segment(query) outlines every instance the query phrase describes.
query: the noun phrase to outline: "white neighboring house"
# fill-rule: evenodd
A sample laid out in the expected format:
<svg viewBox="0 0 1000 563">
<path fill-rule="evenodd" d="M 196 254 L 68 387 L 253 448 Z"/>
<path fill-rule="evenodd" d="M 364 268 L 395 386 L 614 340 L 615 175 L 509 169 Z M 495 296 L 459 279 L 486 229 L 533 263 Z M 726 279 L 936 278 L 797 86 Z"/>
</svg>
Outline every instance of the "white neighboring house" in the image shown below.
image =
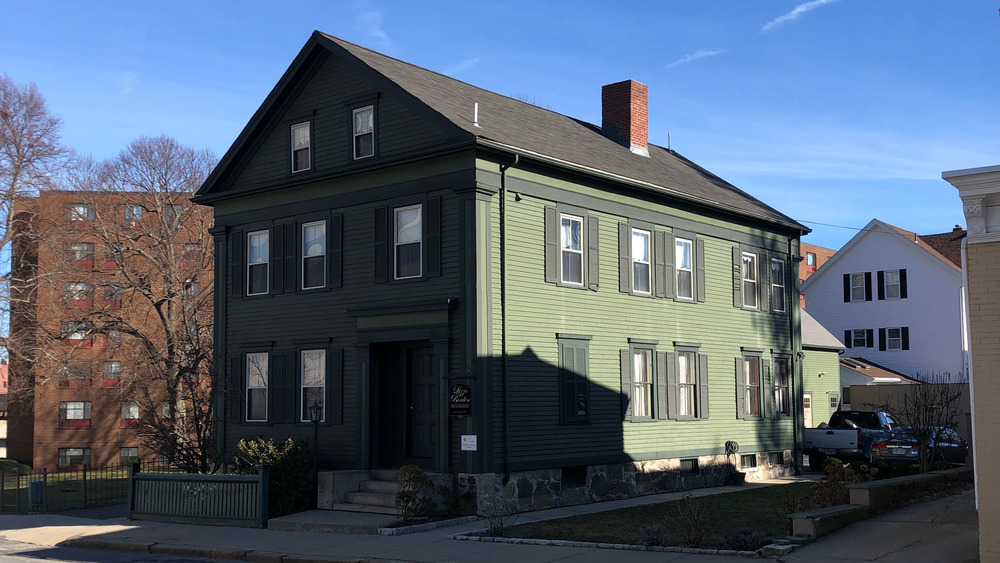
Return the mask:
<svg viewBox="0 0 1000 563">
<path fill-rule="evenodd" d="M 874 219 L 801 285 L 808 312 L 829 331 L 844 338 L 846 357 L 861 357 L 921 381 L 967 382 L 967 340 L 965 332 L 960 246 L 966 232 L 959 227 L 949 233 L 918 235 Z"/>
</svg>

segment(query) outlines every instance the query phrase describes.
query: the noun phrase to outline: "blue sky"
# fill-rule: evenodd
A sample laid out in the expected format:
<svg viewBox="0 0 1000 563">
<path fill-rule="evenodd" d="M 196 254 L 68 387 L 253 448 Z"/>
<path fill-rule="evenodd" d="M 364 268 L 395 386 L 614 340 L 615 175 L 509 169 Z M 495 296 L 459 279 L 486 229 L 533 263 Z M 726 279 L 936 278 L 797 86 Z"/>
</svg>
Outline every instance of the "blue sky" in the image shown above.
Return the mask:
<svg viewBox="0 0 1000 563">
<path fill-rule="evenodd" d="M 90 2 L 5 0 L 0 21 L 0 69 L 19 83 L 35 82 L 63 123 L 64 142 L 82 153 L 108 159 L 137 136 L 167 134 L 188 145 L 224 153 L 315 28 L 498 93 L 517 96 L 573 117 L 600 124 L 600 86 L 629 78 L 649 85 L 650 142 L 665 145 L 670 131 L 673 149 L 815 230 L 805 241 L 837 249 L 874 217 L 919 233 L 943 232 L 964 221 L 956 191 L 940 178 L 940 171 L 1000 164 L 1000 112 L 997 107 L 1000 19 L 997 2 L 906 0 L 759 0 L 591 2 L 587 1 L 506 2 L 349 0 L 285 3 L 252 1 Z"/>
</svg>

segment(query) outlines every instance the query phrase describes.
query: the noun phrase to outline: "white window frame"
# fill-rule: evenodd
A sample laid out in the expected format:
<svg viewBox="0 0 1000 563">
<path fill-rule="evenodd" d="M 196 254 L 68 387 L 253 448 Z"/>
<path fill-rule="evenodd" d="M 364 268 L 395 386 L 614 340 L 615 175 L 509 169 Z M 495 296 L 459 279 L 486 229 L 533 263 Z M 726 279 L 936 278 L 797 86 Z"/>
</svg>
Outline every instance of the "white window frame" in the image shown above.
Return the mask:
<svg viewBox="0 0 1000 563">
<path fill-rule="evenodd" d="M 300 391 L 299 395 L 300 411 L 300 422 L 312 422 L 309 413 L 310 404 L 306 404 L 306 389 L 320 389 L 320 399 L 319 403 L 322 407 L 322 410 L 320 422 L 325 422 L 326 406 L 325 400 L 326 396 L 326 349 L 314 349 L 300 351 Z M 314 355 L 318 357 L 317 367 L 320 385 L 307 385 L 307 356 Z"/>
<path fill-rule="evenodd" d="M 139 404 L 135 401 L 125 401 L 121 403 L 121 420 L 139 420 Z"/>
<path fill-rule="evenodd" d="M 886 300 L 896 300 L 901 298 L 901 291 L 900 272 L 897 268 L 896 270 L 885 270 L 883 275 L 884 281 L 884 296 Z M 895 284 L 890 283 L 890 274 L 895 274 Z M 891 287 L 895 288 L 895 295 L 890 295 L 890 289 Z"/>
<path fill-rule="evenodd" d="M 699 358 L 698 354 L 695 350 L 687 349 L 676 351 L 677 365 L 677 385 L 678 391 L 677 414 L 678 418 L 690 419 L 699 418 L 699 390 L 698 386 L 699 376 L 698 370 Z M 685 398 L 690 398 L 690 408 L 686 410 Z"/>
<path fill-rule="evenodd" d="M 759 309 L 758 274 L 758 258 L 757 254 L 751 252 L 741 251 L 742 300 L 744 308 L 755 309 Z M 749 258 L 751 265 L 746 264 Z M 748 291 L 748 287 L 752 287 L 752 291 Z"/>
<path fill-rule="evenodd" d="M 651 295 L 653 290 L 652 285 L 652 234 L 649 230 L 631 227 L 630 249 L 632 268 L 632 277 L 633 293 L 644 295 Z M 636 256 L 636 239 L 637 235 L 645 238 L 645 260 Z M 637 275 L 642 274 L 638 271 L 643 266 L 645 266 L 645 281 L 647 289 L 643 291 L 636 286 Z M 582 273 L 582 258 L 581 260 L 581 275 Z"/>
<path fill-rule="evenodd" d="M 632 419 L 651 420 L 655 417 L 655 395 L 656 390 L 655 371 L 655 349 L 646 347 L 633 347 L 631 351 L 631 382 L 632 388 L 630 393 L 632 406 Z"/>
<path fill-rule="evenodd" d="M 121 380 L 121 363 L 117 361 L 105 361 L 102 366 L 102 379 L 117 380 Z"/>
<path fill-rule="evenodd" d="M 886 328 L 886 351 L 898 350 L 902 350 L 902 332 L 901 327 L 893 327 L 889 328 Z M 896 331 L 896 336 L 892 337 L 892 331 Z M 896 344 L 893 346 L 894 340 Z"/>
<path fill-rule="evenodd" d="M 326 248 L 327 226 L 325 220 L 321 220 L 303 224 L 301 228 L 302 249 L 301 264 L 301 285 L 302 289 L 311 289 L 322 288 L 326 286 Z M 306 264 L 308 259 L 314 259 L 319 257 L 323 265 L 321 272 L 321 282 L 316 285 L 306 286 Z M 306 242 L 306 228 L 321 226 L 322 232 L 320 239 L 320 248 L 318 253 L 314 253 L 312 248 L 307 247 Z"/>
<path fill-rule="evenodd" d="M 352 150 L 354 160 L 358 160 L 373 157 L 375 153 L 374 106 L 375 105 L 368 105 L 362 107 L 356 108 L 352 110 L 352 119 L 351 123 L 352 133 Z M 372 141 L 370 154 L 358 155 L 358 138 L 365 135 L 371 135 Z M 359 132 L 356 127 L 358 115 L 367 111 L 371 113 L 371 118 L 368 130 Z"/>
<path fill-rule="evenodd" d="M 763 418 L 763 404 L 761 392 L 763 381 L 763 368 L 760 356 L 744 356 L 744 414 L 746 418 Z M 755 371 L 757 375 L 756 382 L 751 381 L 751 371 Z M 756 405 L 755 411 L 751 411 L 751 404 Z"/>
<path fill-rule="evenodd" d="M 864 271 L 859 273 L 850 273 L 851 293 L 851 301 L 866 301 L 865 276 Z M 860 281 L 860 285 L 855 284 L 856 279 Z M 860 295 L 856 294 L 860 291 Z"/>
<path fill-rule="evenodd" d="M 243 375 L 245 384 L 244 420 L 248 422 L 267 422 L 269 409 L 269 392 L 268 388 L 269 354 L 266 352 L 257 352 L 245 354 L 245 366 Z M 250 407 L 251 406 L 250 395 L 252 391 L 255 391 L 263 389 L 264 413 L 263 418 L 251 418 Z M 258 374 L 261 377 L 256 381 L 252 381 L 252 369 L 256 365 Z M 262 379 L 263 385 L 260 385 Z"/>
<path fill-rule="evenodd" d="M 60 420 L 91 420 L 92 416 L 92 403 L 88 401 L 66 401 L 60 403 L 59 407 L 60 413 Z"/>
<path fill-rule="evenodd" d="M 253 295 L 265 295 L 269 292 L 270 274 L 269 266 L 270 258 L 270 243 L 268 230 L 261 230 L 247 233 L 247 240 L 246 290 L 248 296 Z M 264 277 L 264 291 L 251 292 L 251 267 L 263 267 L 266 273 Z M 251 262 L 251 255 L 253 247 L 252 243 L 255 237 L 259 237 L 263 236 L 265 241 L 263 245 L 264 251 L 264 256 L 263 261 Z"/>
<path fill-rule="evenodd" d="M 852 341 L 851 343 L 853 348 L 867 348 L 867 334 L 865 329 L 851 329 L 852 337 Z M 861 345 L 858 344 L 858 339 L 860 333 L 860 337 Z"/>
<path fill-rule="evenodd" d="M 559 263 L 561 284 L 580 287 L 584 287 L 584 271 L 585 263 L 584 248 L 586 248 L 586 244 L 584 228 L 585 225 L 583 216 L 574 215 L 565 213 L 561 213 L 559 222 L 560 242 L 560 259 Z M 564 254 L 568 254 L 579 255 L 580 269 L 580 280 L 578 281 L 567 279 L 564 265 Z M 579 223 L 580 229 L 580 234 L 579 249 L 572 248 L 572 241 L 567 241 L 564 237 L 565 231 L 562 225 L 567 220 Z"/>
<path fill-rule="evenodd" d="M 775 356 L 772 362 L 772 377 L 774 400 L 774 415 L 791 415 L 791 361 L 789 357 L 785 356 Z M 783 365 L 785 370 L 783 384 L 779 380 L 779 365 Z"/>
<path fill-rule="evenodd" d="M 423 227 L 425 218 L 422 204 L 409 205 L 411 206 L 398 207 L 393 209 L 393 279 L 399 280 L 419 278 L 423 276 Z M 417 244 L 419 249 L 418 253 L 420 257 L 419 262 L 419 270 L 417 274 L 406 276 L 399 276 L 399 269 L 398 253 L 399 246 Z M 417 231 L 420 238 L 416 242 L 412 241 L 401 243 L 399 241 L 400 230 L 398 217 L 401 212 L 415 209 L 418 211 L 419 222 Z"/>
<path fill-rule="evenodd" d="M 816 254 L 811 252 L 807 252 L 806 257 L 806 262 L 807 266 L 810 266 L 815 267 L 816 265 Z"/>
<path fill-rule="evenodd" d="M 75 204 L 70 204 L 67 208 L 67 219 L 71 221 L 93 221 L 96 217 L 96 213 L 93 207 L 86 204 L 79 203 Z"/>
<path fill-rule="evenodd" d="M 693 266 L 694 258 L 692 253 L 694 250 L 693 240 L 681 238 L 675 238 L 675 274 L 676 278 L 675 282 L 676 288 L 675 294 L 677 299 L 686 300 L 694 300 L 695 284 Z M 686 274 L 691 279 L 688 285 L 690 288 L 690 295 L 681 295 L 681 288 L 682 287 L 681 280 L 682 274 Z M 687 267 L 683 267 L 681 260 L 683 255 L 688 257 L 688 263 Z M 680 248 L 687 247 L 686 253 L 681 253 Z"/>
<path fill-rule="evenodd" d="M 771 278 L 771 310 L 775 312 L 785 312 L 786 306 L 785 277 L 785 264 L 782 259 L 772 258 L 770 266 Z M 775 277 L 775 266 L 777 266 L 780 275 Z M 774 297 L 780 293 L 780 300 Z"/>
<path fill-rule="evenodd" d="M 296 173 L 311 170 L 311 123 L 307 120 L 306 122 L 298 123 L 291 126 L 290 131 L 291 138 L 290 142 L 291 152 L 291 173 Z M 302 168 L 297 168 L 296 152 L 306 150 L 306 166 Z M 296 132 L 305 129 L 305 145 L 296 145 Z"/>
</svg>

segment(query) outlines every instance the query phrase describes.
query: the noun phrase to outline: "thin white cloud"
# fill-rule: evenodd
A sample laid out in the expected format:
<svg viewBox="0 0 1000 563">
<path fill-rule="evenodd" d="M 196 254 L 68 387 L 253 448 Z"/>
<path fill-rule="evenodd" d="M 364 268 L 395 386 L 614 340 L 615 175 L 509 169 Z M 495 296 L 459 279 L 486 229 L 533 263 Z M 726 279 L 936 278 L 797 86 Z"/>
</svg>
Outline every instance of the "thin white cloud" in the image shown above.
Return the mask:
<svg viewBox="0 0 1000 563">
<path fill-rule="evenodd" d="M 761 32 L 766 32 L 775 27 L 786 22 L 795 20 L 810 11 L 828 4 L 834 3 L 839 0 L 814 0 L 800 4 L 790 11 L 764 24 L 761 28 Z"/>
<path fill-rule="evenodd" d="M 442 73 L 448 76 L 454 76 L 472 68 L 481 60 L 481 57 L 473 57 L 462 61 L 450 68 L 447 69 Z"/>
<path fill-rule="evenodd" d="M 358 12 L 356 19 L 356 26 L 358 30 L 367 40 L 369 47 L 379 50 L 391 50 L 394 46 L 394 42 L 388 35 L 384 27 L 383 20 L 384 12 L 380 10 L 369 8 Z"/>
<path fill-rule="evenodd" d="M 688 63 L 700 59 L 718 55 L 728 52 L 724 49 L 717 50 L 699 50 L 694 53 L 688 54 L 668 64 L 666 67 L 669 68 Z"/>
</svg>

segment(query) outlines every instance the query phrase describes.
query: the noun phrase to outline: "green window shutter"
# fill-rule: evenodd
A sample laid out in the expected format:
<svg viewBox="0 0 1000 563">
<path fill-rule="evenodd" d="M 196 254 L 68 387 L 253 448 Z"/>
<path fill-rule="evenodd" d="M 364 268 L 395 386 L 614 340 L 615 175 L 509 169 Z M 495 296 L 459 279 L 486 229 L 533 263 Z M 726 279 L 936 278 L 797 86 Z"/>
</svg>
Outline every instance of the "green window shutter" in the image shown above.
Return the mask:
<svg viewBox="0 0 1000 563">
<path fill-rule="evenodd" d="M 654 231 L 652 243 L 653 245 L 653 296 L 660 298 L 667 296 L 665 289 L 666 283 L 665 244 L 665 233 L 661 231 Z"/>
<path fill-rule="evenodd" d="M 284 225 L 275 225 L 270 229 L 269 244 L 271 285 L 270 290 L 270 294 L 279 294 L 284 292 Z"/>
<path fill-rule="evenodd" d="M 899 275 L 900 297 L 902 299 L 907 298 L 907 280 L 906 269 L 899 269 Z"/>
<path fill-rule="evenodd" d="M 244 279 L 244 260 L 245 256 L 244 249 L 244 232 L 241 230 L 233 230 L 230 235 L 230 296 L 233 298 L 240 298 L 243 296 Z"/>
<path fill-rule="evenodd" d="M 574 362 L 577 367 L 578 374 L 575 379 L 574 394 L 574 402 L 575 416 L 576 420 L 581 421 L 586 420 L 589 416 L 589 370 L 588 347 L 584 343 L 574 347 L 575 358 Z"/>
<path fill-rule="evenodd" d="M 769 311 L 770 301 L 771 277 L 771 267 L 769 254 L 765 252 L 760 252 L 757 254 L 758 284 L 758 310 L 765 312 Z"/>
<path fill-rule="evenodd" d="M 551 283 L 558 283 L 559 281 L 559 218 L 556 208 L 552 207 L 544 207 L 544 214 L 545 276 L 545 281 Z"/>
<path fill-rule="evenodd" d="M 621 392 L 623 420 L 630 421 L 632 417 L 631 390 L 632 390 L 630 351 L 627 349 L 620 350 L 621 372 Z"/>
<path fill-rule="evenodd" d="M 340 213 L 332 213 L 330 218 L 327 236 L 327 260 L 328 274 L 327 287 L 334 288 L 338 288 L 342 287 L 342 272 L 343 268 L 342 255 L 342 250 L 343 240 L 342 236 L 343 226 L 343 215 Z"/>
<path fill-rule="evenodd" d="M 742 287 L 742 253 L 740 248 L 737 246 L 732 248 L 733 268 L 733 305 L 737 308 L 743 308 Z"/>
<path fill-rule="evenodd" d="M 599 287 L 600 274 L 599 245 L 600 238 L 599 233 L 599 217 L 587 215 L 587 227 L 588 251 L 587 260 L 588 264 L 587 277 L 588 288 L 593 291 L 598 291 Z"/>
<path fill-rule="evenodd" d="M 442 218 L 441 207 L 442 203 L 439 197 L 428 198 L 426 205 L 426 212 L 424 226 L 426 232 L 425 243 L 425 258 L 426 269 L 425 273 L 426 277 L 437 277 L 441 275 L 441 226 Z"/>
<path fill-rule="evenodd" d="M 775 411 L 773 381 L 773 376 L 770 360 L 761 360 L 762 379 L 760 391 L 763 396 L 761 402 L 763 411 L 762 414 L 764 418 L 773 418 Z"/>
<path fill-rule="evenodd" d="M 676 290 L 675 285 L 676 281 L 675 270 L 675 237 L 673 233 L 663 233 L 664 265 L 664 298 L 673 299 L 676 294 Z"/>
<path fill-rule="evenodd" d="M 571 348 L 565 343 L 559 343 L 559 352 L 560 398 L 561 419 L 565 422 L 574 420 L 574 416 L 573 397 L 575 393 L 574 384 L 574 376 L 573 371 L 575 367 L 575 357 Z"/>
<path fill-rule="evenodd" d="M 243 415 L 245 406 L 244 402 L 242 385 L 243 383 L 243 355 L 230 357 L 230 369 L 228 381 L 228 389 L 226 390 L 227 402 L 227 422 L 238 424 L 243 421 Z"/>
<path fill-rule="evenodd" d="M 656 414 L 656 418 L 660 420 L 667 420 L 669 409 L 668 402 L 668 375 L 670 371 L 668 363 L 669 359 L 667 353 L 656 351 L 656 366 L 655 381 L 657 397 Z"/>
<path fill-rule="evenodd" d="M 389 225 L 388 210 L 386 206 L 375 207 L 374 213 L 375 229 L 374 259 L 375 283 L 385 283 L 391 275 L 388 270 L 388 260 L 390 252 L 388 241 L 388 233 Z"/>
<path fill-rule="evenodd" d="M 735 364 L 736 396 L 736 413 L 738 419 L 746 419 L 746 409 L 745 398 L 746 388 L 744 372 L 744 357 L 735 357 Z"/>
<path fill-rule="evenodd" d="M 696 290 L 695 294 L 697 302 L 706 302 L 706 275 L 705 252 L 704 239 L 698 238 L 694 241 L 696 249 L 695 264 Z"/>
<path fill-rule="evenodd" d="M 284 225 L 284 247 L 279 251 L 283 252 L 284 260 L 284 279 L 283 284 L 285 293 L 295 293 L 298 289 L 297 279 L 301 266 L 301 257 L 297 251 L 298 247 L 297 243 L 300 235 L 297 223 L 293 222 Z"/>
<path fill-rule="evenodd" d="M 707 355 L 698 354 L 698 385 L 697 389 L 698 411 L 698 417 L 702 419 L 709 419 L 709 382 L 708 359 Z"/>
<path fill-rule="evenodd" d="M 327 385 L 326 390 L 327 418 L 328 424 L 343 424 L 343 349 L 338 348 L 328 351 L 327 366 Z"/>
<path fill-rule="evenodd" d="M 674 420 L 678 419 L 679 405 L 679 378 L 677 368 L 677 359 L 675 353 L 668 353 L 666 360 L 666 384 L 668 397 L 667 398 L 667 418 Z"/>
<path fill-rule="evenodd" d="M 619 288 L 620 292 L 631 293 L 632 277 L 631 250 L 631 231 L 628 223 L 619 223 L 619 254 L 618 258 L 619 262 Z"/>
</svg>

